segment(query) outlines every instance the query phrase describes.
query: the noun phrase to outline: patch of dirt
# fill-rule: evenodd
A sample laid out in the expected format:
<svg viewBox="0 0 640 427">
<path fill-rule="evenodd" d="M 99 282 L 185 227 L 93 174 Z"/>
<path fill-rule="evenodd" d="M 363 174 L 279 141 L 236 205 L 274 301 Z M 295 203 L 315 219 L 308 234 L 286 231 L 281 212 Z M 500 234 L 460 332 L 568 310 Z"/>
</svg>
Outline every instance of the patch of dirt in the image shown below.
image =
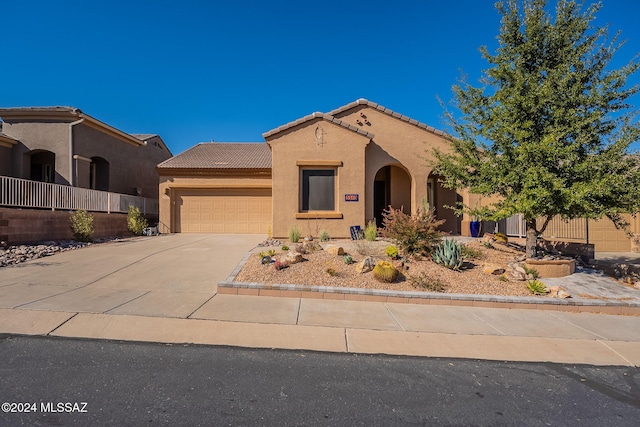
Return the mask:
<svg viewBox="0 0 640 427">
<path fill-rule="evenodd" d="M 261 265 L 259 253 L 252 255 L 234 280 L 240 282 L 254 282 L 274 284 L 292 284 L 394 290 L 401 291 L 432 291 L 428 289 L 412 285 L 411 277 L 426 276 L 431 283 L 439 283 L 444 285 L 444 293 L 497 295 L 512 296 L 531 296 L 525 282 L 512 280 L 504 281 L 497 276 L 483 272 L 483 265 L 487 263 L 499 265 L 506 269 L 508 263 L 513 262 L 522 252 L 510 246 L 494 243 L 494 248 L 486 248 L 477 240 L 465 244 L 479 253 L 478 259 L 467 259 L 462 271 L 453 271 L 435 263 L 429 259 L 410 260 L 406 262 L 406 271 L 393 283 L 382 283 L 375 279 L 372 272 L 360 274 L 355 271 L 355 264 L 368 255 L 372 255 L 378 260 L 388 260 L 383 250 L 391 243 L 382 241 L 371 242 L 331 241 L 329 244 L 343 247 L 348 254 L 352 256 L 354 264 L 348 265 L 344 263 L 343 256 L 332 255 L 323 250 L 314 251 L 303 255 L 305 261 L 277 271 L 272 265 Z M 276 259 L 283 259 L 287 253 L 276 247 Z M 260 249 L 265 251 L 271 249 L 267 247 Z M 290 243 L 291 250 L 296 246 Z"/>
</svg>

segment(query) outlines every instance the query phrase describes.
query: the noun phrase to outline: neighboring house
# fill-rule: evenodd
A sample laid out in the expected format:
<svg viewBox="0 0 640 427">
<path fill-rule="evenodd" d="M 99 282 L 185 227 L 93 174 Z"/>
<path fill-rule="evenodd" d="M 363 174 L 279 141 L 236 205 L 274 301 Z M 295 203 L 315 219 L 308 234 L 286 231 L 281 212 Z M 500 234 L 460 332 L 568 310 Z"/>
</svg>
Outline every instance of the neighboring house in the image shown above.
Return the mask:
<svg viewBox="0 0 640 427">
<path fill-rule="evenodd" d="M 31 180 L 153 198 L 158 198 L 156 165 L 172 155 L 160 137 L 156 135 L 131 135 L 100 121 L 74 107 L 25 107 L 21 108 L 0 108 L 2 123 L 0 130 L 0 175 Z"/>
<path fill-rule="evenodd" d="M 333 237 L 348 237 L 351 225 L 364 227 L 370 219 L 381 223 L 383 210 L 390 206 L 412 213 L 423 206 L 423 201 L 436 208 L 436 216 L 446 220 L 443 229 L 454 234 L 460 234 L 461 224 L 452 211 L 442 206 L 453 205 L 463 196 L 440 186 L 427 161 L 434 146 L 446 150 L 449 145 L 446 135 L 440 131 L 369 101 L 361 99 L 328 113 L 315 113 L 262 134 L 267 143 L 206 143 L 200 144 L 158 165 L 160 177 L 160 216 L 161 232 L 218 232 L 273 233 L 273 237 L 286 237 L 293 226 L 305 234 L 317 235 L 323 228 Z"/>
<path fill-rule="evenodd" d="M 131 135 L 102 122 L 73 107 L 28 107 L 24 108 L 0 108 L 0 241 L 13 243 L 72 238 L 68 211 L 81 209 L 93 211 L 96 237 L 120 236 L 128 234 L 126 213 L 130 206 L 136 206 L 154 224 L 158 219 L 158 176 L 155 165 L 171 157 L 171 153 L 158 135 Z"/>
</svg>

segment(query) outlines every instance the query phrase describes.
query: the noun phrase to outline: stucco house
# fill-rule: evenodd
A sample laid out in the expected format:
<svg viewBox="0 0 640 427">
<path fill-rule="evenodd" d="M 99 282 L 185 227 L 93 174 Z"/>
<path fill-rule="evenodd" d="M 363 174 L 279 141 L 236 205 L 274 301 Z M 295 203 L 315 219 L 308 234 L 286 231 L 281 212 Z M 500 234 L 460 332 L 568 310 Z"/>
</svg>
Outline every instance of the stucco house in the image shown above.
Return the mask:
<svg viewBox="0 0 640 427">
<path fill-rule="evenodd" d="M 154 166 L 173 155 L 158 135 L 131 135 L 98 120 L 74 107 L 21 107 L 17 108 L 0 108 L 1 125 L 0 132 L 0 175 L 5 176 L 132 195 L 157 198 L 157 173 Z"/>
<path fill-rule="evenodd" d="M 158 215 L 158 176 L 155 165 L 173 156 L 161 137 L 154 134 L 128 134 L 73 107 L 23 107 L 19 108 L 0 108 L 0 233 L 0 240 L 13 243 L 72 238 L 67 212 L 82 209 L 93 212 L 96 227 L 95 238 L 127 234 L 126 212 L 131 205 L 138 207 L 154 223 Z"/>
<path fill-rule="evenodd" d="M 454 191 L 441 187 L 428 162 L 433 147 L 446 151 L 449 147 L 448 136 L 441 131 L 365 99 L 361 99 L 326 113 L 314 113 L 262 134 L 265 142 L 251 143 L 202 143 L 158 165 L 160 180 L 160 231 L 165 232 L 272 233 L 275 238 L 287 237 L 289 229 L 295 226 L 305 235 L 327 230 L 331 237 L 348 237 L 352 225 L 365 226 L 369 220 L 381 221 L 383 210 L 389 206 L 411 213 L 422 207 L 423 199 L 435 210 L 437 218 L 447 220 L 441 229 L 452 234 L 469 235 L 469 217 L 458 218 L 448 207 L 460 201 L 472 206 L 481 198 L 464 190 Z M 593 250 L 622 252 L 640 251 L 640 218 L 630 217 L 632 238 L 616 228 L 607 218 L 599 221 L 578 219 L 569 223 L 554 218 L 544 235 L 545 239 L 558 242 L 565 249 L 577 242 L 576 252 L 593 254 Z M 524 222 L 515 216 L 497 223 L 484 223 L 485 231 L 501 231 L 513 236 L 524 236 Z"/>
<path fill-rule="evenodd" d="M 448 138 L 443 132 L 367 100 L 361 99 L 327 113 L 314 113 L 264 133 L 265 143 L 206 143 L 200 144 L 158 165 L 160 180 L 160 223 L 162 232 L 202 232 L 273 233 L 273 237 L 286 237 L 290 228 L 295 226 L 305 234 L 314 234 L 324 229 L 333 237 L 348 237 L 351 225 L 365 226 L 369 220 L 382 221 L 382 211 L 390 205 L 410 213 L 421 207 L 423 198 L 436 209 L 436 216 L 446 220 L 443 230 L 459 235 L 462 226 L 458 218 L 444 205 L 454 205 L 462 196 L 453 191 L 441 188 L 426 161 L 432 147 L 447 150 Z"/>
</svg>

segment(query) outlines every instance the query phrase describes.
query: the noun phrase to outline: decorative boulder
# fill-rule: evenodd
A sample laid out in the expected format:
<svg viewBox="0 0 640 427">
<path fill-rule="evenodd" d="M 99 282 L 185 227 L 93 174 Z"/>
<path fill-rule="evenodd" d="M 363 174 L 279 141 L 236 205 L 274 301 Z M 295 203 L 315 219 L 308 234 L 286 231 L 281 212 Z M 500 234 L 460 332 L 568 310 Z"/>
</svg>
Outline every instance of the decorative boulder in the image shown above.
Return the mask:
<svg viewBox="0 0 640 427">
<path fill-rule="evenodd" d="M 289 251 L 286 256 L 285 259 L 288 265 L 298 263 L 303 261 L 303 255 L 295 251 Z"/>
<path fill-rule="evenodd" d="M 564 290 L 563 288 L 556 286 L 551 286 L 549 289 L 549 295 L 550 297 L 559 298 L 571 298 L 571 295 Z"/>
<path fill-rule="evenodd" d="M 508 277 L 517 280 L 522 281 L 526 280 L 527 276 L 527 274 L 523 267 L 518 263 L 514 263 L 510 263 L 508 266 L 507 273 Z"/>
<path fill-rule="evenodd" d="M 330 254 L 333 255 L 341 256 L 344 255 L 344 249 L 340 246 L 330 245 L 326 247 L 325 251 Z"/>
<path fill-rule="evenodd" d="M 372 257 L 365 257 L 361 262 L 357 263 L 355 267 L 356 271 L 360 274 L 366 273 L 372 271 L 376 264 L 375 259 Z"/>
</svg>

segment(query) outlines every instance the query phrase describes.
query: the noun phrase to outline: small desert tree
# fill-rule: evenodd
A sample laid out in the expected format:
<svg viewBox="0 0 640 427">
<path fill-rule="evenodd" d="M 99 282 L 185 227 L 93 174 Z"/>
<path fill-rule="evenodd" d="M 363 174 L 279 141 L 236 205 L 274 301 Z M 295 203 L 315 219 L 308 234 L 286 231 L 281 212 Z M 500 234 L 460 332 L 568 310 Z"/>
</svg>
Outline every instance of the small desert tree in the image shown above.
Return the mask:
<svg viewBox="0 0 640 427">
<path fill-rule="evenodd" d="M 508 0 L 495 5 L 503 17 L 495 55 L 482 46 L 481 53 L 491 66 L 483 74 L 480 87 L 475 87 L 464 80 L 454 86 L 455 106 L 462 114 L 445 113 L 454 131 L 451 152 L 435 151 L 434 170 L 444 177 L 443 186 L 450 188 L 468 188 L 472 193 L 498 196 L 499 201 L 490 206 L 487 219 L 502 219 L 518 213 L 524 214 L 527 232 L 527 257 L 535 256 L 537 236 L 542 233 L 551 219 L 557 215 L 565 219 L 582 217 L 595 219 L 607 216 L 618 226 L 625 226 L 620 214 L 640 211 L 640 173 L 637 157 L 629 152 L 630 144 L 638 140 L 640 128 L 634 120 L 627 101 L 639 88 L 627 86 L 627 78 L 638 70 L 640 64 L 635 59 L 619 69 L 611 69 L 611 59 L 621 46 L 616 37 L 609 41 L 607 27 L 592 27 L 600 3 L 584 9 L 581 2 L 558 0 L 554 18 L 547 10 L 547 0 Z"/>
</svg>

